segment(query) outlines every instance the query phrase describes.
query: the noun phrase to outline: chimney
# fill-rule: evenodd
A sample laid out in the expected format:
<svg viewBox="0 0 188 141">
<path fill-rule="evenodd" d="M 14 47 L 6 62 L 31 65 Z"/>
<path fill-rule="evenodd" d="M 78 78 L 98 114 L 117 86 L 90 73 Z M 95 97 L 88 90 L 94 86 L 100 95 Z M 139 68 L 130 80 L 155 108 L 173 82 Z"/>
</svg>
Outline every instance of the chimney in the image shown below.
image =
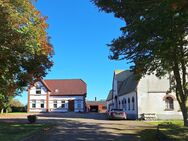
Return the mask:
<svg viewBox="0 0 188 141">
<path fill-rule="evenodd" d="M 97 98 L 95 96 L 95 101 L 97 101 Z"/>
</svg>

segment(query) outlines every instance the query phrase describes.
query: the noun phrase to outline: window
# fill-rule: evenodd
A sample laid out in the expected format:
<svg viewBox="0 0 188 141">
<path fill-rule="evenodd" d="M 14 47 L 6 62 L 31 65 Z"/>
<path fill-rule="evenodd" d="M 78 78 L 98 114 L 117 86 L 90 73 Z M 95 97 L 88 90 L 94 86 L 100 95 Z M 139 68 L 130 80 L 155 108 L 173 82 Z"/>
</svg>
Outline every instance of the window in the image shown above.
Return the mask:
<svg viewBox="0 0 188 141">
<path fill-rule="evenodd" d="M 32 102 L 32 108 L 36 108 L 36 100 L 32 100 L 31 104 Z"/>
<path fill-rule="evenodd" d="M 81 100 L 77 100 L 77 108 L 80 109 L 81 109 Z"/>
<path fill-rule="evenodd" d="M 132 98 L 132 109 L 134 112 L 135 108 L 135 101 L 133 96 Z"/>
<path fill-rule="evenodd" d="M 36 86 L 36 94 L 41 94 L 41 87 L 38 83 Z"/>
<path fill-rule="evenodd" d="M 166 97 L 165 101 L 166 105 L 166 110 L 173 110 L 174 109 L 174 105 L 173 98 L 171 97 Z"/>
<path fill-rule="evenodd" d="M 61 108 L 65 108 L 65 101 L 61 101 Z"/>
<path fill-rule="evenodd" d="M 125 98 L 125 104 L 124 107 L 126 111 L 127 109 L 127 102 Z"/>
<path fill-rule="evenodd" d="M 122 103 L 122 110 L 124 107 L 124 98 L 121 103 Z"/>
<path fill-rule="evenodd" d="M 57 108 L 57 100 L 55 100 L 53 104 L 53 107 L 56 108 Z"/>
<path fill-rule="evenodd" d="M 130 110 L 130 98 L 128 98 L 128 110 Z"/>
<path fill-rule="evenodd" d="M 41 100 L 40 105 L 41 108 L 44 108 L 44 100 Z"/>
</svg>

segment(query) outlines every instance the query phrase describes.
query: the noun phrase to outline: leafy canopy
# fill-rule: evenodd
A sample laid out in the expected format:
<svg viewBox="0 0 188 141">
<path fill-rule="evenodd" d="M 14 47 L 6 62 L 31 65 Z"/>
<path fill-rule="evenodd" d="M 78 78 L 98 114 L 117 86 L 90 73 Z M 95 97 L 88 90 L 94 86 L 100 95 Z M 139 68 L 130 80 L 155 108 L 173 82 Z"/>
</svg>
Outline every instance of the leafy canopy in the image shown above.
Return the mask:
<svg viewBox="0 0 188 141">
<path fill-rule="evenodd" d="M 53 54 L 53 50 L 52 46 L 49 41 L 49 38 L 47 34 L 46 29 L 48 28 L 48 24 L 46 22 L 46 17 L 43 17 L 40 12 L 36 9 L 32 3 L 34 1 L 26 0 L 0 0 L 0 44 L 0 94 L 8 96 L 10 95 L 14 95 L 13 93 L 21 92 L 24 88 L 26 86 L 34 80 L 41 77 L 45 76 L 47 72 L 53 64 L 51 58 Z"/>
<path fill-rule="evenodd" d="M 113 12 L 116 18 L 120 18 L 125 21 L 125 26 L 121 28 L 122 34 L 118 39 L 114 39 L 109 46 L 112 53 L 110 56 L 111 59 L 127 59 L 134 63 L 133 69 L 139 72 L 144 74 L 150 72 L 156 71 L 158 76 L 162 75 L 166 73 L 171 70 L 174 65 L 174 60 L 180 62 L 183 57 L 186 65 L 187 63 L 187 48 L 185 48 L 188 42 L 185 37 L 187 36 L 188 12 L 188 1 L 184 0 L 107 0 L 109 1 L 101 0 L 92 0 L 100 9 L 105 11 L 109 13 Z"/>
<path fill-rule="evenodd" d="M 187 75 L 188 59 L 188 1 L 186 0 L 107 0 L 90 0 L 102 10 L 108 13 L 114 13 L 115 17 L 120 18 L 125 21 L 125 26 L 121 28 L 122 34 L 119 38 L 113 40 L 109 45 L 111 53 L 110 58 L 115 60 L 124 59 L 130 60 L 134 64 L 132 68 L 136 74 L 140 77 L 147 74 L 155 73 L 159 77 L 163 76 L 168 73 L 172 74 L 171 81 L 174 85 L 174 90 L 181 109 L 183 114 L 184 121 L 184 125 L 188 127 L 188 111 L 188 107 L 186 107 L 186 102 L 188 98 L 188 92 L 187 85 L 188 79 Z"/>
</svg>

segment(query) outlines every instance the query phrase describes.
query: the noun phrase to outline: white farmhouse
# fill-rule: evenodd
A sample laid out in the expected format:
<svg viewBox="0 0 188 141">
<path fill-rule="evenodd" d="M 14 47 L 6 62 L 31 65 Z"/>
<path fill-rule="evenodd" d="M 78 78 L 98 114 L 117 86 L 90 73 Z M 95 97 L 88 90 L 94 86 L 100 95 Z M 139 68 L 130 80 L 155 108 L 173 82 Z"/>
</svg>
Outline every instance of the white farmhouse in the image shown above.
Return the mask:
<svg viewBox="0 0 188 141">
<path fill-rule="evenodd" d="M 86 94 L 87 92 L 86 88 L 86 84 L 83 80 L 79 79 L 66 79 L 64 80 L 40 80 L 29 87 L 28 92 L 28 112 L 65 112 L 69 111 L 78 112 L 84 112 L 86 107 L 85 102 Z"/>
<path fill-rule="evenodd" d="M 132 71 L 126 70 L 115 70 L 113 78 L 112 89 L 109 94 L 107 98 L 107 110 L 114 109 L 122 109 L 126 112 L 129 119 L 139 119 L 143 114 L 147 115 L 151 114 L 155 114 L 156 115 L 158 119 L 177 119 L 182 118 L 182 116 L 178 102 L 175 93 L 171 92 L 169 92 L 170 86 L 170 82 L 168 78 L 166 77 L 160 79 L 158 78 L 154 75 L 147 75 L 139 80 L 135 80 L 135 76 Z"/>
</svg>

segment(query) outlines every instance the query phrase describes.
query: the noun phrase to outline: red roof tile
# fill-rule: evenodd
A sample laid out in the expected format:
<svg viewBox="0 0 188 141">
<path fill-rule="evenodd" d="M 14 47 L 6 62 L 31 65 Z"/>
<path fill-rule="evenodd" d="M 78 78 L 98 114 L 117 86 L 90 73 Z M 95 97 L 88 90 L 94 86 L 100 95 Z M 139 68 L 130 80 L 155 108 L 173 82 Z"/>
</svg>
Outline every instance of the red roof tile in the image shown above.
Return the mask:
<svg viewBox="0 0 188 141">
<path fill-rule="evenodd" d="M 86 87 L 87 87 L 85 82 L 83 80 L 79 79 L 64 79 L 60 80 L 56 79 L 58 80 L 43 80 L 43 84 L 47 86 L 46 87 L 50 90 L 51 94 L 49 95 L 62 95 L 66 96 L 73 95 L 85 95 L 87 92 Z"/>
</svg>

